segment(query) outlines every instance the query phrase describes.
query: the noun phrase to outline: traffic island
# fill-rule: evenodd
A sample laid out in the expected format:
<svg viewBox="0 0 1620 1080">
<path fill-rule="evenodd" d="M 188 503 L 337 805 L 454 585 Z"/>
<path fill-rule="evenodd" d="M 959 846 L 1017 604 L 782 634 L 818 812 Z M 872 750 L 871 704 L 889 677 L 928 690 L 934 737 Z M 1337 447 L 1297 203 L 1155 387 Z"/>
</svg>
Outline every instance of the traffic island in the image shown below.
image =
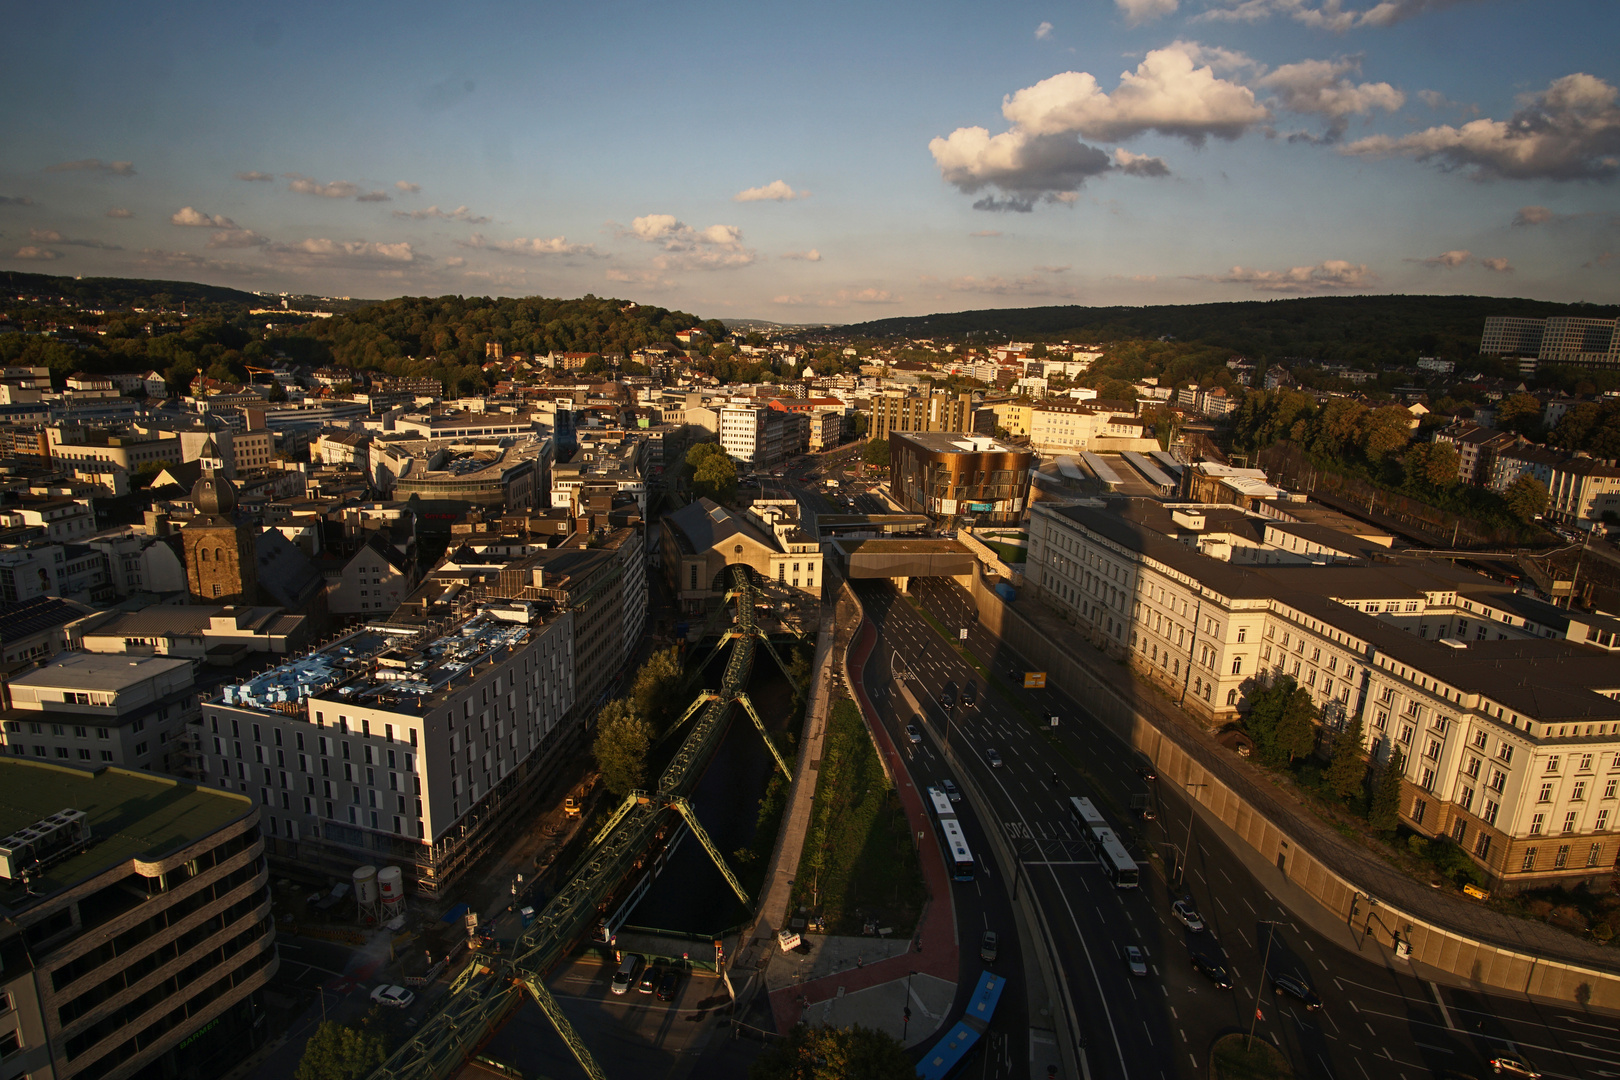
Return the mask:
<svg viewBox="0 0 1620 1080">
<path fill-rule="evenodd" d="M 1209 1061 L 1209 1080 L 1291 1080 L 1294 1074 L 1284 1055 L 1274 1046 L 1262 1038 L 1238 1034 L 1229 1034 L 1216 1040 L 1211 1049 Z"/>
</svg>

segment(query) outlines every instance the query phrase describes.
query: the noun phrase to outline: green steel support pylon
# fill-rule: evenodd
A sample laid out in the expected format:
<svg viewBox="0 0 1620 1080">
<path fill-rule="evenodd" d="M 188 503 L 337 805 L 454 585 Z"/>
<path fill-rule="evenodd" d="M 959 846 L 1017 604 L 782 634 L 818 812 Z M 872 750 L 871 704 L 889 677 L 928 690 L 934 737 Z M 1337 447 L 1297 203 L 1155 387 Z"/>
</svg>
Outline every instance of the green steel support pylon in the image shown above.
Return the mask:
<svg viewBox="0 0 1620 1080">
<path fill-rule="evenodd" d="M 780 753 L 758 714 L 746 694 L 739 692 L 734 699 L 742 705 L 755 724 L 782 771 L 791 782 L 793 773 Z"/>
<path fill-rule="evenodd" d="M 537 976 L 526 973 L 523 977 L 524 984 L 591 1080 L 607 1080 L 606 1075 L 595 1061 L 584 1043 L 565 1016 L 558 1004 Z"/>
<path fill-rule="evenodd" d="M 670 800 L 669 805 L 679 812 L 745 907 L 752 908 L 751 900 L 729 868 L 721 854 L 699 822 L 691 805 L 683 798 L 676 797 Z"/>
<path fill-rule="evenodd" d="M 599 831 L 590 843 L 592 848 L 599 846 L 603 841 L 638 802 L 644 794 L 638 791 L 633 791 L 627 796 L 608 821 Z"/>
</svg>

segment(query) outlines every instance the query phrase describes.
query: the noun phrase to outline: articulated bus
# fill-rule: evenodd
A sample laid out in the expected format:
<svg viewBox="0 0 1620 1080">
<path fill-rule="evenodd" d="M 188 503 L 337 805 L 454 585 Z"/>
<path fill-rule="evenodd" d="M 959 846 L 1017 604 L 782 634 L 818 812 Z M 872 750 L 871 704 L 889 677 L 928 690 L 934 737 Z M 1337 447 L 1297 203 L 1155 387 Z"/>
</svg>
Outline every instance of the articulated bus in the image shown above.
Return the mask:
<svg viewBox="0 0 1620 1080">
<path fill-rule="evenodd" d="M 1097 828 L 1107 828 L 1106 820 L 1089 799 L 1071 796 L 1069 800 L 1072 816 L 1083 837 L 1090 843 Z"/>
<path fill-rule="evenodd" d="M 973 856 L 967 844 L 959 821 L 953 817 L 940 821 L 942 832 L 945 838 L 950 860 L 953 865 L 953 877 L 959 881 L 973 881 L 975 876 L 975 868 Z"/>
<path fill-rule="evenodd" d="M 1108 872 L 1115 887 L 1119 889 L 1136 888 L 1139 884 L 1139 872 L 1136 864 L 1116 835 L 1109 829 L 1098 829 L 1095 834 L 1095 845 L 1104 868 Z"/>
<path fill-rule="evenodd" d="M 938 821 L 953 820 L 957 818 L 954 805 L 943 791 L 936 787 L 928 787 L 927 793 Z"/>
</svg>

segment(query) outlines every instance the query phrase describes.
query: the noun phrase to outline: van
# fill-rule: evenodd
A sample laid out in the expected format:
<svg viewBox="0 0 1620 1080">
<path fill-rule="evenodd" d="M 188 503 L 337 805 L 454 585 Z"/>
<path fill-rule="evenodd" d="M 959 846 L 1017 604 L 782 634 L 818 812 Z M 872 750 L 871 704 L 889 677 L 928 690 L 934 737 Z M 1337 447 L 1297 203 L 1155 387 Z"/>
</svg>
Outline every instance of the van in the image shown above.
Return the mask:
<svg viewBox="0 0 1620 1080">
<path fill-rule="evenodd" d="M 626 954 L 622 959 L 610 985 L 611 992 L 616 995 L 626 995 L 636 980 L 636 976 L 642 964 L 642 958 L 637 954 Z"/>
</svg>

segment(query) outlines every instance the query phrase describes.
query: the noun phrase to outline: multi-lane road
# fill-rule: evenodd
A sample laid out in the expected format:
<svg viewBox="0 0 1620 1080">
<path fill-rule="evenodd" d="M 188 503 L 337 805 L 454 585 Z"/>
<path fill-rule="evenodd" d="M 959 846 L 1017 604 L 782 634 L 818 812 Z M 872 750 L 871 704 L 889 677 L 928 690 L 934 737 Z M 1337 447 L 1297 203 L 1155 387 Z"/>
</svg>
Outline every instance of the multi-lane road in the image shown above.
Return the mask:
<svg viewBox="0 0 1620 1080">
<path fill-rule="evenodd" d="M 993 861 L 979 827 L 999 829 L 1019 856 L 1023 887 L 1030 888 L 1051 935 L 1050 947 L 1080 1031 L 1087 1077 L 1189 1078 L 1206 1076 L 1208 1047 L 1223 1032 L 1254 1030 L 1283 1049 L 1301 1076 L 1353 1080 L 1490 1075 L 1489 1059 L 1506 1053 L 1522 1056 L 1548 1077 L 1620 1077 L 1620 1035 L 1614 1017 L 1435 984 L 1344 949 L 1286 910 L 1190 810 L 1185 792 L 1141 775 L 1144 762 L 1059 692 L 1016 689 L 1006 675 L 1023 664 L 977 624 L 968 594 L 947 580 L 914 580 L 910 598 L 883 581 L 857 582 L 857 590 L 880 638 L 863 675 L 880 715 L 899 742 L 912 711 L 901 685 L 920 703 L 928 736 L 909 760 L 914 782 L 923 787 L 964 771 L 989 805 L 974 806 L 968 835 L 983 863 L 979 880 L 955 885 L 966 969 L 973 967 L 978 930 L 972 919 L 1003 920 L 1012 883 Z M 1073 794 L 1092 798 L 1143 863 L 1140 889 L 1115 889 L 1072 820 L 1066 801 Z M 998 1019 L 996 1032 L 1007 1039 L 989 1068 L 1027 1077 L 1032 1063 L 1015 1028 L 1029 1021 L 1015 1010 Z M 1233 988 L 1221 990 L 1189 963 L 1194 951 L 1216 958 L 1226 966 Z M 1292 975 L 1321 997 L 1320 1010 L 1274 990 L 1277 976 Z M 1171 912 L 1175 899 L 1190 899 L 1208 927 L 1192 934 Z M 1148 973 L 1133 976 L 1123 952 L 1131 944 L 1144 951 Z M 977 689 L 977 708 L 962 707 L 960 689 L 971 680 Z M 957 689 L 958 705 L 948 712 L 938 704 L 948 683 Z M 960 643 L 996 677 L 990 681 L 956 649 Z M 948 641 L 935 627 L 968 632 L 966 641 Z M 1144 805 L 1156 812 L 1152 821 L 1131 808 Z M 1055 732 L 1044 726 L 1053 714 L 1061 719 Z M 1184 868 L 1178 854 L 1191 841 Z M 1068 754 L 1055 752 L 1054 734 Z"/>
</svg>

